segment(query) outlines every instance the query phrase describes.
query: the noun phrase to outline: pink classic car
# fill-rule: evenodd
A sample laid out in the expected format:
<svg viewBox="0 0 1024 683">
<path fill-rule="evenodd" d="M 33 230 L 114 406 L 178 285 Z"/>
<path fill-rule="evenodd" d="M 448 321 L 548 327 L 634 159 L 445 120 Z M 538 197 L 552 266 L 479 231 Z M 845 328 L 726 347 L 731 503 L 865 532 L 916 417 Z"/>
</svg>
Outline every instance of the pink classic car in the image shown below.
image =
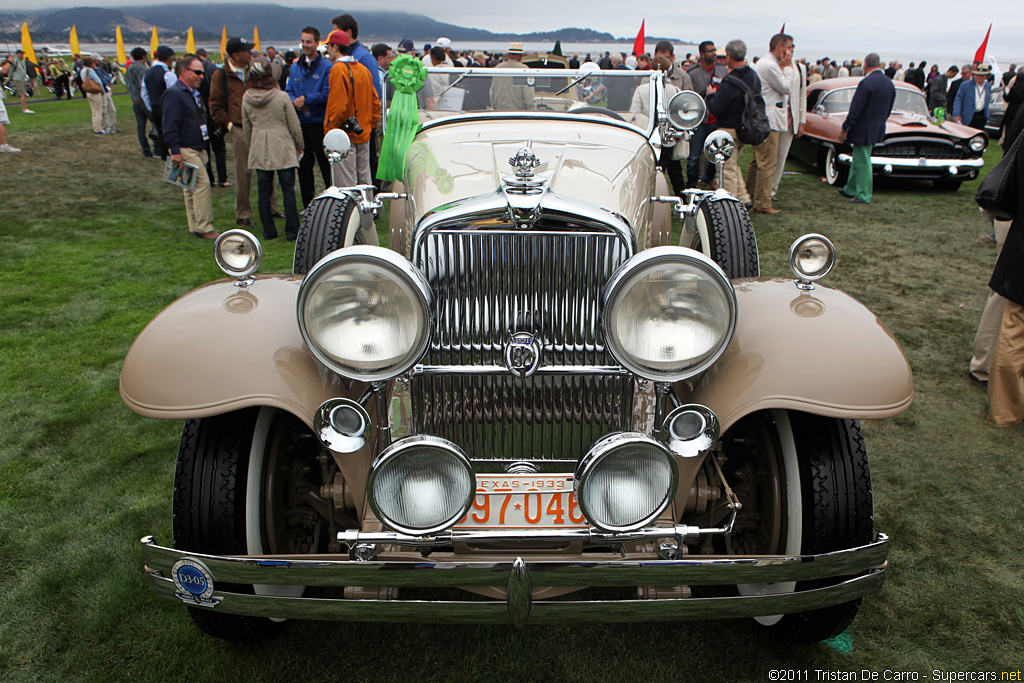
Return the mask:
<svg viewBox="0 0 1024 683">
<path fill-rule="evenodd" d="M 871 158 L 875 174 L 910 179 L 931 179 L 939 189 L 956 190 L 964 180 L 971 180 L 977 177 L 984 163 L 982 155 L 988 143 L 988 136 L 985 132 L 949 121 L 937 123 L 930 117 L 923 91 L 910 84 L 895 81 L 896 99 L 888 121 L 885 139 L 873 149 Z M 807 120 L 804 136 L 794 141 L 793 154 L 818 168 L 830 185 L 845 185 L 851 159 L 851 145 L 839 142 L 839 135 L 860 78 L 823 79 L 807 88 Z"/>
</svg>

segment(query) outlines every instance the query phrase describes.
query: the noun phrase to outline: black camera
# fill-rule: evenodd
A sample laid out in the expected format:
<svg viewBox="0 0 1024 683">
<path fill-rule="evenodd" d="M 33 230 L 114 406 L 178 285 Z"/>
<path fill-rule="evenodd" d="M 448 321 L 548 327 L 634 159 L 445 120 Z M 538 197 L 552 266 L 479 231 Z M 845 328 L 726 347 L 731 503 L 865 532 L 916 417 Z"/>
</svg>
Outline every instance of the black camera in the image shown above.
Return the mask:
<svg viewBox="0 0 1024 683">
<path fill-rule="evenodd" d="M 365 131 L 362 127 L 355 116 L 351 116 L 341 125 L 342 129 L 355 135 L 360 135 Z"/>
</svg>

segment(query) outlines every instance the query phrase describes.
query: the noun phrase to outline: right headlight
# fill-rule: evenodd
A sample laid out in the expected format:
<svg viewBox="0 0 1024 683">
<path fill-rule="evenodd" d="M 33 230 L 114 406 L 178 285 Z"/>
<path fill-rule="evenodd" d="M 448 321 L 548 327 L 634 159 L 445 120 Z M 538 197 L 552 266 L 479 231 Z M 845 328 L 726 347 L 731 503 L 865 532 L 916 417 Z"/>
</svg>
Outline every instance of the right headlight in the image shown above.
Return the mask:
<svg viewBox="0 0 1024 683">
<path fill-rule="evenodd" d="M 987 138 L 983 135 L 979 134 L 970 139 L 969 144 L 969 148 L 974 152 L 982 152 L 985 148 L 987 144 Z"/>
<path fill-rule="evenodd" d="M 717 360 L 729 343 L 735 330 L 737 306 L 734 289 L 718 265 L 697 251 L 675 247 L 659 247 L 641 252 L 619 267 L 609 280 L 604 292 L 603 329 L 608 349 L 623 366 L 638 376 L 654 381 L 677 381 L 701 373 Z"/>
<path fill-rule="evenodd" d="M 364 381 L 386 380 L 411 368 L 423 356 L 429 343 L 431 296 L 427 281 L 406 259 L 390 250 L 374 246 L 358 246 L 336 251 L 318 262 L 308 274 L 300 287 L 298 299 L 298 321 L 301 334 L 315 356 L 326 365 L 343 376 Z"/>
</svg>

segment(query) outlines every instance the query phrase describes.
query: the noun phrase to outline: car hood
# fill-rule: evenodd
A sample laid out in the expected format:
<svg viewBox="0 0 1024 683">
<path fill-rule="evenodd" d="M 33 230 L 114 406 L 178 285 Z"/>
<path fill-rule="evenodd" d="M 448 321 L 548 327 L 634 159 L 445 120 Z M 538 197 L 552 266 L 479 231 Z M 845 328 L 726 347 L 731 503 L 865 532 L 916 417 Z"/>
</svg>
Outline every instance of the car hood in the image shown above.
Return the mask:
<svg viewBox="0 0 1024 683">
<path fill-rule="evenodd" d="M 414 221 L 438 207 L 466 198 L 492 194 L 501 187 L 503 177 L 514 173 L 508 160 L 529 143 L 540 164 L 534 170 L 535 175 L 545 177 L 550 191 L 564 197 L 587 202 L 624 217 L 635 230 L 649 222 L 656 162 L 653 148 L 642 133 L 628 126 L 593 121 L 583 117 L 567 115 L 560 117 L 470 117 L 447 120 L 429 127 L 418 134 L 406 157 L 405 184 L 414 208 L 410 216 Z"/>
</svg>

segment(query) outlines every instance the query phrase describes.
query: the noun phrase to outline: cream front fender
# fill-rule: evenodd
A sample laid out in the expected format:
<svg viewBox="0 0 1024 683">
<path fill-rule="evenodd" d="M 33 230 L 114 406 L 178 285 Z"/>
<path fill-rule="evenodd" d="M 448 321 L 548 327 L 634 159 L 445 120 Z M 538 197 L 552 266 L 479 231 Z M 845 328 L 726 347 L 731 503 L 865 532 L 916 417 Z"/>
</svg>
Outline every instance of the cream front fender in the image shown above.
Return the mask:
<svg viewBox="0 0 1024 683">
<path fill-rule="evenodd" d="M 296 319 L 296 301 L 301 276 L 261 276 L 248 288 L 239 288 L 231 281 L 218 281 L 196 289 L 171 304 L 142 330 L 125 358 L 120 379 L 120 393 L 125 403 L 135 412 L 152 418 L 179 419 L 205 417 L 252 406 L 269 406 L 288 411 L 311 426 L 314 413 L 321 403 L 330 397 L 359 397 L 366 385 L 343 379 L 315 360 L 301 338 Z"/>
<path fill-rule="evenodd" d="M 677 393 L 687 401 L 703 404 L 715 412 L 724 430 L 745 415 L 761 409 L 778 408 L 797 410 L 832 417 L 870 419 L 894 416 L 906 410 L 913 400 L 914 388 L 909 363 L 891 332 L 861 303 L 840 291 L 819 285 L 809 292 L 799 290 L 792 280 L 777 278 L 734 280 L 739 306 L 737 333 L 724 354 L 690 391 L 683 382 L 676 386 Z"/>
</svg>

